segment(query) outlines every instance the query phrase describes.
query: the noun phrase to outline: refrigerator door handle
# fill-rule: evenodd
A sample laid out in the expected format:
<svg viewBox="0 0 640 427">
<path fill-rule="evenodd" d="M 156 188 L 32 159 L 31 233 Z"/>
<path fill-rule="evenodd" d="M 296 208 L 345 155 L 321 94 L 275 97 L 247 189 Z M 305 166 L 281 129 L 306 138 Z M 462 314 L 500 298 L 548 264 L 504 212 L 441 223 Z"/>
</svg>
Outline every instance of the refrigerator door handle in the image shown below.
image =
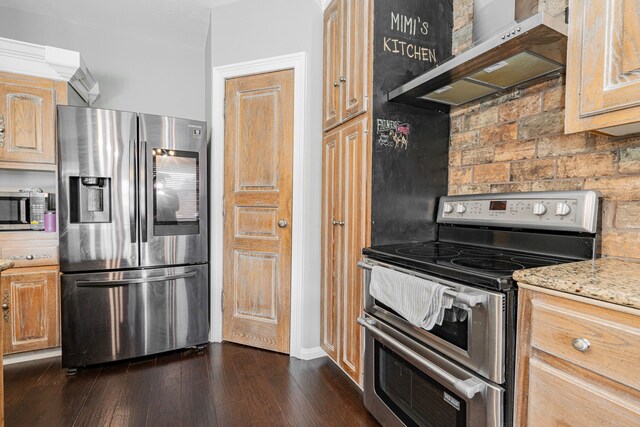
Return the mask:
<svg viewBox="0 0 640 427">
<path fill-rule="evenodd" d="M 147 143 L 146 141 L 140 141 L 139 146 L 139 163 L 140 167 L 139 186 L 140 191 L 139 192 L 140 204 L 139 202 L 140 212 L 141 240 L 142 243 L 146 243 L 148 239 L 147 220 L 148 211 L 147 206 L 147 159 L 146 155 Z"/>
<path fill-rule="evenodd" d="M 126 279 L 99 281 L 92 281 L 90 280 L 86 281 L 80 280 L 74 283 L 76 287 L 119 287 L 131 284 L 137 284 L 153 282 L 167 281 L 193 277 L 197 276 L 197 271 L 193 271 L 181 274 L 160 276 L 147 278 Z"/>
<path fill-rule="evenodd" d="M 130 150 L 131 166 L 129 176 L 129 182 L 130 186 L 129 190 L 130 194 L 130 206 L 129 210 L 130 220 L 130 227 L 131 243 L 137 243 L 137 209 L 138 203 L 136 187 L 136 180 L 138 171 L 137 148 L 137 140 L 132 138 L 130 141 Z"/>
</svg>

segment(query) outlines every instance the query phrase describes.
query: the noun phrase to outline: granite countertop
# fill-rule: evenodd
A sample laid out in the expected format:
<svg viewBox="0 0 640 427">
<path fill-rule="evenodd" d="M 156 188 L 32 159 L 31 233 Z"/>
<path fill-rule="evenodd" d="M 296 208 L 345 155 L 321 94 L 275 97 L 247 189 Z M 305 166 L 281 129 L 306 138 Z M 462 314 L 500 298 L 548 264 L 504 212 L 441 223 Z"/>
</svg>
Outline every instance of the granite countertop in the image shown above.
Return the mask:
<svg viewBox="0 0 640 427">
<path fill-rule="evenodd" d="M 10 268 L 13 267 L 14 263 L 11 261 L 0 259 L 0 271 L 2 271 Z"/>
<path fill-rule="evenodd" d="M 601 259 L 556 265 L 515 271 L 513 278 L 517 281 L 532 285 L 591 298 L 624 306 L 640 309 L 640 262 L 633 262 L 616 259 L 607 258 Z"/>
</svg>

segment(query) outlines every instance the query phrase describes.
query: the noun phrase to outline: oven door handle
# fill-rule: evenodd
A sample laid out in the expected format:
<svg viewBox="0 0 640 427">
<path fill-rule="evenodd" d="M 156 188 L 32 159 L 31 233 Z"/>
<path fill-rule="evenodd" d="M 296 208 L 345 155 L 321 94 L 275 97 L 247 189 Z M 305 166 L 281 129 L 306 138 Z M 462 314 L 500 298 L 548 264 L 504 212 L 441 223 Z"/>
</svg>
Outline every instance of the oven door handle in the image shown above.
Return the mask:
<svg viewBox="0 0 640 427">
<path fill-rule="evenodd" d="M 472 378 L 462 380 L 447 372 L 438 366 L 427 360 L 411 349 L 398 341 L 375 326 L 376 321 L 358 317 L 357 322 L 378 338 L 390 346 L 396 351 L 413 362 L 424 368 L 441 379 L 469 399 L 472 399 L 476 394 L 484 391 L 486 387 L 484 384 Z"/>
<path fill-rule="evenodd" d="M 474 307 L 477 305 L 486 303 L 487 299 L 485 295 L 472 294 L 463 292 L 459 292 L 452 289 L 447 289 L 444 293 L 449 296 L 453 298 L 457 301 L 470 307 Z M 373 270 L 373 266 L 362 261 L 360 261 L 356 264 L 362 269 L 365 269 L 371 271 Z M 400 271 L 402 274 L 408 274 L 404 272 Z M 422 278 L 417 276 L 415 277 Z"/>
</svg>

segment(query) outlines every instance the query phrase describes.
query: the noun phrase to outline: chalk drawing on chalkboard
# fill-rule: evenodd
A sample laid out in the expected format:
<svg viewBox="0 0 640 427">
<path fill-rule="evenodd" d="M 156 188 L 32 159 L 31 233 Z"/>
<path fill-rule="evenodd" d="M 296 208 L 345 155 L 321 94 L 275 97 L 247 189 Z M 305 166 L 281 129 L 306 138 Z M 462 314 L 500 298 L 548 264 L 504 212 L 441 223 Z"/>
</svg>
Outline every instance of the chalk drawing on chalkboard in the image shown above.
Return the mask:
<svg viewBox="0 0 640 427">
<path fill-rule="evenodd" d="M 408 149 L 409 136 L 410 132 L 410 125 L 396 120 L 382 119 L 377 119 L 376 124 L 377 142 L 379 145 L 388 147 L 399 150 Z"/>
</svg>

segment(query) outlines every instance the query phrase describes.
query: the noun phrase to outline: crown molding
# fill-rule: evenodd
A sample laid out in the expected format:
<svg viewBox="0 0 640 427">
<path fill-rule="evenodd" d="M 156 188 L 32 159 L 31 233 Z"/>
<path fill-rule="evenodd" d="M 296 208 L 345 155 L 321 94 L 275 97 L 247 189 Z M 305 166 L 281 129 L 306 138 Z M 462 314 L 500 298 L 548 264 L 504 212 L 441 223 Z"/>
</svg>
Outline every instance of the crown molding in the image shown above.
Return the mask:
<svg viewBox="0 0 640 427">
<path fill-rule="evenodd" d="M 68 82 L 90 106 L 99 96 L 99 85 L 89 70 L 78 52 L 14 40 L 0 37 L 0 71 L 44 78 L 52 80 Z"/>
</svg>

